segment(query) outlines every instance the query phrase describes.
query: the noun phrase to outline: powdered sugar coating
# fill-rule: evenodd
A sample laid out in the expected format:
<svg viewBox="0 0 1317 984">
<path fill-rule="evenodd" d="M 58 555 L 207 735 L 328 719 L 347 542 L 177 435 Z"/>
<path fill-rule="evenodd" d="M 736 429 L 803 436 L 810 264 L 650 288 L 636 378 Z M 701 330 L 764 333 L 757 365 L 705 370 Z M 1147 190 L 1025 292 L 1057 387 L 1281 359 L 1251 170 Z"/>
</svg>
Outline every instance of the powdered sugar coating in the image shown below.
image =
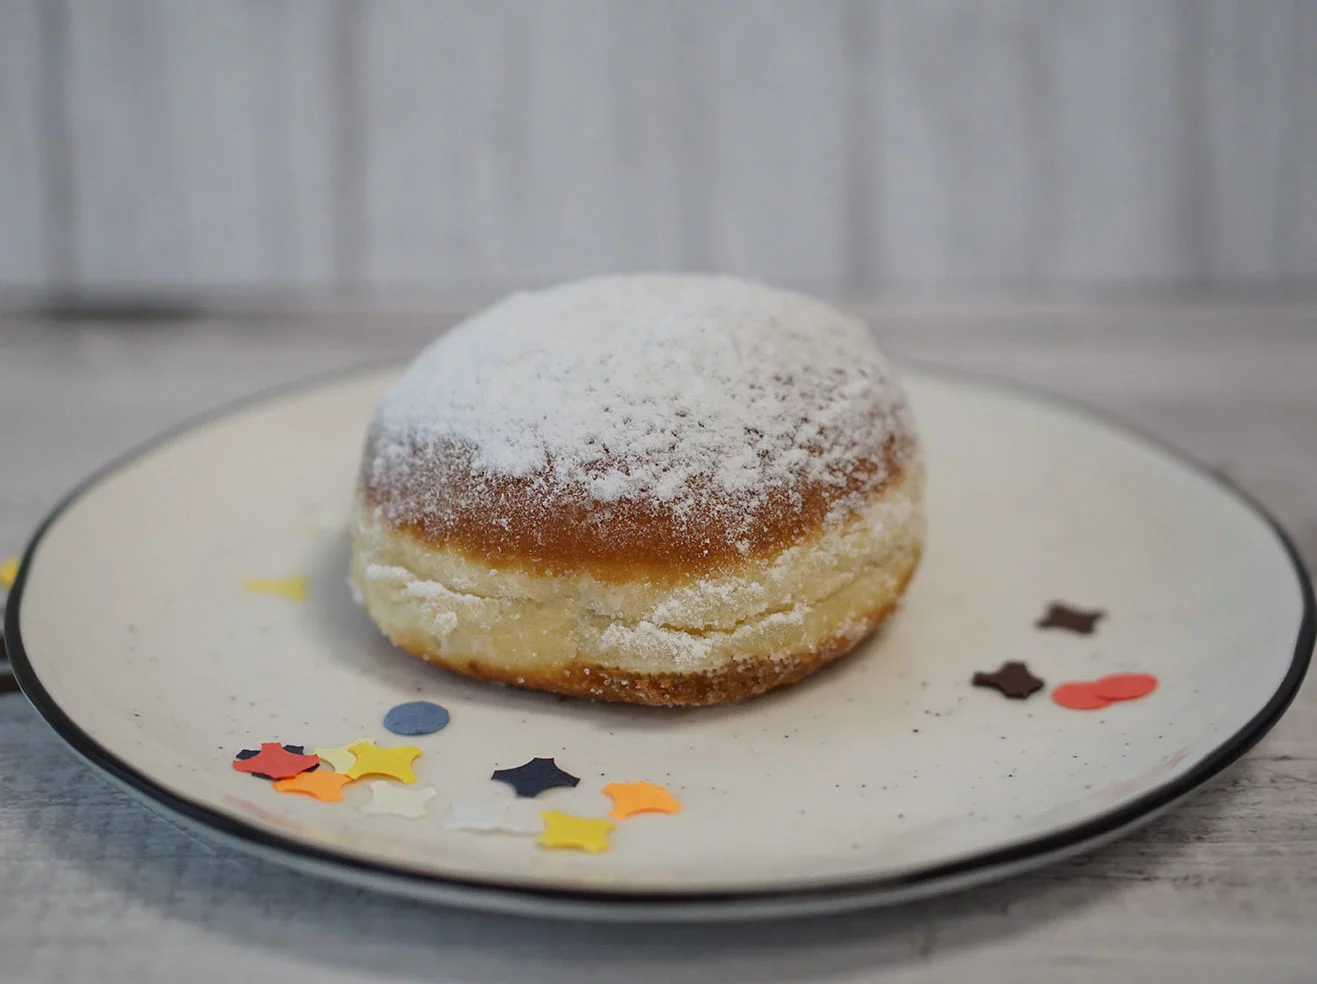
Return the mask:
<svg viewBox="0 0 1317 984">
<path fill-rule="evenodd" d="M 634 275 L 593 279 L 510 297 L 466 321 L 423 351 L 378 405 L 364 477 L 372 489 L 407 489 L 382 503 L 392 520 L 434 519 L 452 498 L 426 496 L 417 468 L 444 475 L 433 459 L 456 454 L 468 481 L 504 490 L 508 481 L 545 501 L 565 494 L 600 505 L 637 502 L 675 518 L 717 507 L 736 511 L 736 522 L 723 525 L 733 543 L 752 525 L 761 506 L 799 498 L 806 487 L 856 488 L 856 462 L 868 468 L 862 486 L 880 487 L 889 463 L 884 452 L 913 448 L 913 431 L 903 393 L 863 323 L 813 298 L 733 278 L 680 275 Z"/>
</svg>

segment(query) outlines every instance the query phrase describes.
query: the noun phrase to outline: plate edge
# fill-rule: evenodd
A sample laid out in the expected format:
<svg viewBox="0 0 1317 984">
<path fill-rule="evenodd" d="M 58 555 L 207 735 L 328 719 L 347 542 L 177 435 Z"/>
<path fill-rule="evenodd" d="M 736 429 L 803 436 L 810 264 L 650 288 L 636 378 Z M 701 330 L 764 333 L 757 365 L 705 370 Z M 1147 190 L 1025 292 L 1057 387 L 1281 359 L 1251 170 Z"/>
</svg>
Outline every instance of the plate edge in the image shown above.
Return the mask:
<svg viewBox="0 0 1317 984">
<path fill-rule="evenodd" d="M 1049 855 L 1108 839 L 1145 817 L 1162 812 L 1239 760 L 1273 728 L 1293 701 L 1309 668 L 1317 635 L 1317 610 L 1312 581 L 1290 536 L 1266 508 L 1226 476 L 1164 440 L 1104 409 L 1026 383 L 916 360 L 894 360 L 927 375 L 1026 396 L 1091 418 L 1157 449 L 1227 493 L 1266 524 L 1290 560 L 1300 591 L 1303 609 L 1291 664 L 1276 691 L 1256 714 L 1192 768 L 1125 805 L 1066 828 L 994 849 L 897 875 L 832 882 L 827 886 L 699 892 L 643 892 L 545 888 L 498 881 L 429 874 L 386 863 L 349 857 L 256 828 L 168 790 L 104 748 L 66 715 L 38 678 L 24 648 L 19 621 L 28 566 L 45 534 L 68 508 L 110 476 L 177 437 L 242 410 L 404 363 L 393 358 L 320 374 L 233 400 L 192 416 L 126 451 L 76 485 L 38 525 L 23 553 L 18 575 L 7 600 L 4 629 L 5 646 L 19 687 L 43 719 L 66 744 L 97 769 L 163 809 L 222 835 L 230 843 L 247 844 L 263 856 L 292 855 L 302 870 L 314 866 L 321 875 L 332 877 L 325 869 L 346 868 L 358 874 L 414 886 L 406 894 L 421 898 L 424 887 L 502 894 L 547 902 L 555 900 L 645 907 L 644 917 L 655 917 L 654 907 L 720 906 L 790 900 L 804 904 L 833 897 L 904 892 L 918 885 L 957 880 L 977 871 L 987 875 L 996 868 L 1017 869 L 1032 858 L 1044 863 Z"/>
</svg>

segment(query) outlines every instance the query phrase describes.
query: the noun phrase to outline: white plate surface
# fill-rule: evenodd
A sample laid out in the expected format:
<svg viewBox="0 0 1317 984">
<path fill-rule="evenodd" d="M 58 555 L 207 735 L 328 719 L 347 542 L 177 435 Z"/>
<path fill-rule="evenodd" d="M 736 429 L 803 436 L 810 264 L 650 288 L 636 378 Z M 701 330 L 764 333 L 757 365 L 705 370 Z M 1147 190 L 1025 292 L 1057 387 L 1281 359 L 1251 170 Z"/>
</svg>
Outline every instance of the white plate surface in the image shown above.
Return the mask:
<svg viewBox="0 0 1317 984">
<path fill-rule="evenodd" d="M 905 372 L 928 460 L 930 541 L 902 612 L 857 652 L 801 684 L 734 707 L 676 710 L 597 705 L 470 682 L 422 664 L 387 645 L 352 602 L 345 584 L 347 510 L 371 406 L 398 370 L 368 370 L 265 397 L 174 433 L 92 479 L 59 508 L 34 540 L 10 603 L 8 631 L 21 684 L 49 721 L 92 763 L 170 813 L 247 848 L 308 869 L 419 897 L 512 911 L 611 918 L 733 918 L 838 909 L 932 893 L 1019 870 L 1097 844 L 1164 809 L 1232 761 L 1272 726 L 1299 684 L 1312 649 L 1312 591 L 1286 540 L 1253 504 L 1179 457 L 1084 410 L 994 384 L 914 369 Z M 440 822 L 450 800 L 512 795 L 488 774 L 535 756 L 552 756 L 583 781 L 542 795 L 544 807 L 593 816 L 608 812 L 602 784 L 643 778 L 669 786 L 685 804 L 679 816 L 642 816 L 620 824 L 606 855 L 540 849 L 533 839 L 446 830 Z M 416 772 L 440 792 L 422 821 L 362 813 L 363 789 L 335 806 L 281 793 L 229 767 L 234 752 L 270 739 L 312 747 L 344 744 L 364 735 L 423 748 Z M 1005 660 L 1023 660 L 1051 686 L 1122 671 L 1153 672 L 1162 683 L 1152 696 L 1089 713 L 1062 709 L 1043 692 L 1021 703 L 968 683 Z M 420 696 L 447 706 L 453 722 L 439 734 L 408 740 L 388 735 L 379 722 L 390 705 Z M 1094 636 L 1039 631 L 1033 624 L 1052 598 L 1108 611 Z M 308 603 L 244 592 L 244 579 L 310 575 Z"/>
</svg>

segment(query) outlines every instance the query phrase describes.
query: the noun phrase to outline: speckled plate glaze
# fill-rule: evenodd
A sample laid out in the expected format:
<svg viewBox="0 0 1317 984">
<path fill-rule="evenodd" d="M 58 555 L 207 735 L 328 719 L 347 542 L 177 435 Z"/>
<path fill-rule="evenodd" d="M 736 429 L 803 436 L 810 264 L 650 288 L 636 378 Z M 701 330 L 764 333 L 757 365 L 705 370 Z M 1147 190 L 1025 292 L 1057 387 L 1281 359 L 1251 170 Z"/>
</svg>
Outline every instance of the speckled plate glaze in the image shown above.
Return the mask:
<svg viewBox="0 0 1317 984">
<path fill-rule="evenodd" d="M 171 816 L 246 849 L 328 876 L 438 902 L 551 916 L 703 920 L 833 911 L 927 895 L 1023 870 L 1097 845 L 1165 810 L 1238 757 L 1274 724 L 1299 685 L 1313 647 L 1313 591 L 1285 537 L 1258 507 L 1208 472 L 1088 410 L 1000 385 L 922 369 L 905 372 L 928 454 L 930 536 L 926 558 L 900 614 L 854 654 L 801 684 L 737 706 L 683 711 L 599 705 L 473 683 L 419 663 L 385 643 L 352 601 L 345 583 L 346 519 L 361 441 L 374 401 L 398 369 L 369 369 L 258 398 L 167 435 L 91 479 L 61 504 L 33 539 L 8 609 L 7 634 L 20 683 L 41 714 L 93 765 Z M 361 813 L 362 789 L 335 805 L 283 794 L 229 766 L 235 751 L 271 740 L 317 747 L 385 734 L 380 719 L 392 704 L 421 697 L 444 704 L 453 718 L 442 733 L 405 740 L 425 750 L 415 769 L 440 792 L 424 820 Z M 532 839 L 446 830 L 439 821 L 449 800 L 510 794 L 489 773 L 549 755 L 583 781 L 542 795 L 544 808 L 602 816 L 606 782 L 648 779 L 669 786 L 685 804 L 678 816 L 642 816 L 618 825 L 609 854 L 541 850 Z M 972 673 L 1022 659 L 1050 685 L 1126 670 L 1156 673 L 1162 684 L 1152 697 L 1087 713 L 1059 708 L 1042 692 L 1023 702 L 969 684 Z M 1052 598 L 1109 611 L 1094 636 L 1039 631 L 1033 624 Z M 244 579 L 310 575 L 308 602 L 244 592 Z"/>
</svg>

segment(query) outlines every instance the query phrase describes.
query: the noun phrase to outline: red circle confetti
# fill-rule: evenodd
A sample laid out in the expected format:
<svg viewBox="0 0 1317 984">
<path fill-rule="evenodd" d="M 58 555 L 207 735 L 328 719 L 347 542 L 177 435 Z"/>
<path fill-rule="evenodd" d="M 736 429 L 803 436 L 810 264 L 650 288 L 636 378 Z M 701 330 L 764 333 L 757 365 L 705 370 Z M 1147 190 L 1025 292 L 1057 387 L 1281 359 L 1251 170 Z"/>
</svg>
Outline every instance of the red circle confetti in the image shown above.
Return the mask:
<svg viewBox="0 0 1317 984">
<path fill-rule="evenodd" d="M 1098 680 L 1090 686 L 1094 694 L 1109 701 L 1131 700 L 1143 697 L 1151 693 L 1158 685 L 1158 679 L 1150 674 L 1132 673 L 1111 674 Z"/>
<path fill-rule="evenodd" d="M 1091 682 L 1075 682 L 1060 685 L 1053 690 L 1051 695 L 1054 702 L 1063 707 L 1078 710 L 1090 710 L 1103 708 L 1109 705 L 1111 701 L 1095 692 L 1095 684 Z"/>
</svg>

